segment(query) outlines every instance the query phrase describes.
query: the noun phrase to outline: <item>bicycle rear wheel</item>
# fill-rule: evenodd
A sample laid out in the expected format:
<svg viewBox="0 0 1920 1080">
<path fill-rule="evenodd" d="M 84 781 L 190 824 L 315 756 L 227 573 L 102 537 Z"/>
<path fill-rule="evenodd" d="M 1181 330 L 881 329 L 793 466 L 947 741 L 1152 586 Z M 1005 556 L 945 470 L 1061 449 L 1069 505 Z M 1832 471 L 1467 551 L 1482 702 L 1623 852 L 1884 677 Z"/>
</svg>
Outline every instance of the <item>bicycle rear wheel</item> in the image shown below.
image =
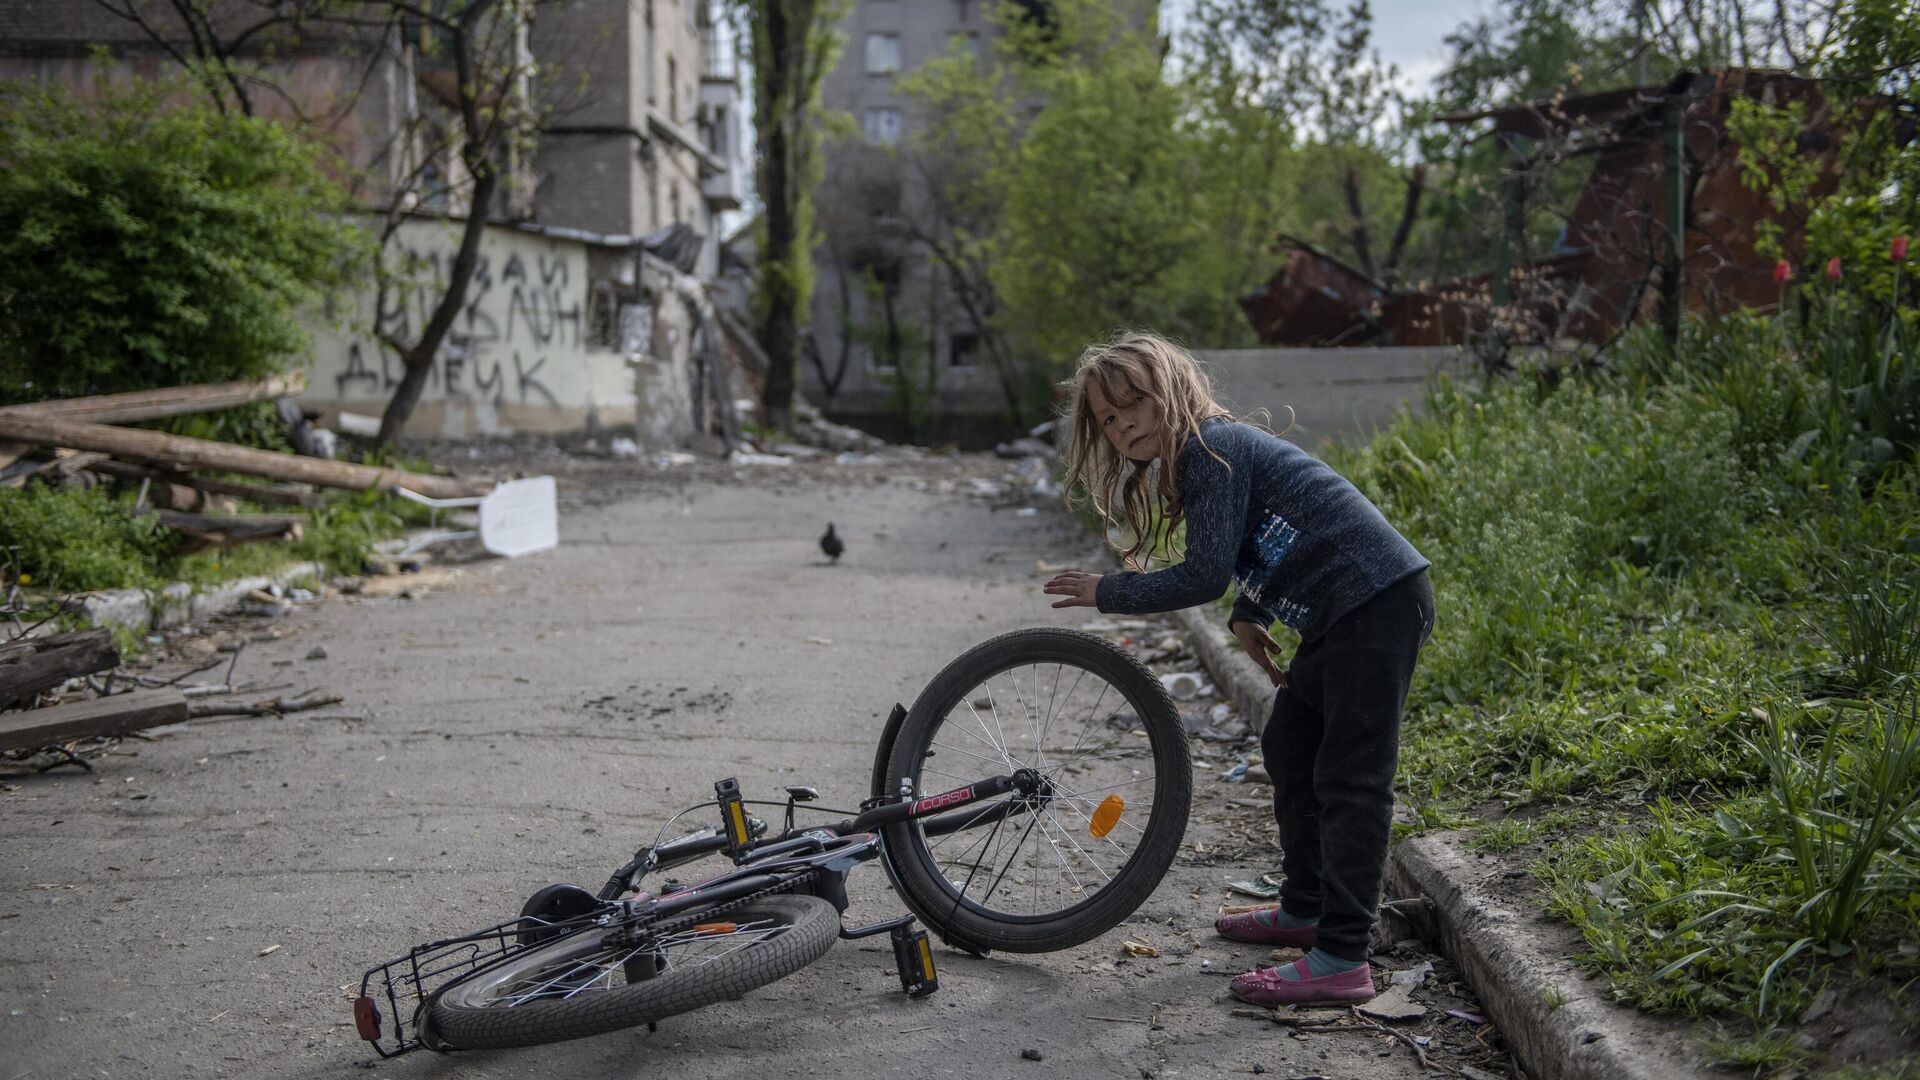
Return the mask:
<svg viewBox="0 0 1920 1080">
<path fill-rule="evenodd" d="M 1052 951 L 1088 941 L 1118 924 L 1150 894 L 1171 864 L 1183 834 L 1191 799 L 1191 767 L 1183 730 L 1168 694 L 1157 678 L 1128 652 L 1101 638 L 1065 628 L 1033 628 L 991 638 L 950 663 L 921 693 L 897 733 L 885 776 L 889 792 L 906 780 L 921 798 L 992 775 L 1030 768 L 1041 778 L 1038 794 L 1013 793 L 932 819 L 923 817 L 885 829 L 887 863 L 903 899 L 919 918 L 957 945 L 1020 952 Z"/>
<path fill-rule="evenodd" d="M 607 1033 L 736 997 L 794 972 L 824 954 L 838 937 L 839 914 L 830 902 L 807 895 L 777 895 L 714 913 L 712 920 L 668 933 L 627 940 L 619 930 L 590 929 L 523 952 L 502 964 L 441 990 L 423 1009 L 423 1041 L 436 1048 L 485 1049 L 527 1046 Z"/>
</svg>

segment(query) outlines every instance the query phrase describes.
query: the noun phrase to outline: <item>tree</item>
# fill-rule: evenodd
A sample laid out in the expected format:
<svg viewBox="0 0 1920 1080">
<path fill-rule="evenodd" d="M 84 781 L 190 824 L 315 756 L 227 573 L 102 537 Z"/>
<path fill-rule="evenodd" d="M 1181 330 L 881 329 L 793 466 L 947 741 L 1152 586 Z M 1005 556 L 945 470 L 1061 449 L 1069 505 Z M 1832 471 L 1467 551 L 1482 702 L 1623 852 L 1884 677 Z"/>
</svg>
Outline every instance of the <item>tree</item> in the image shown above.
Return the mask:
<svg viewBox="0 0 1920 1080">
<path fill-rule="evenodd" d="M 1017 131 L 1013 102 L 1002 93 L 996 66 L 958 42 L 951 52 L 898 79 L 897 90 L 916 103 L 920 121 L 899 156 L 921 202 L 919 213 L 903 215 L 897 220 L 906 240 L 920 249 L 943 273 L 1000 385 L 1011 420 L 1023 427 L 1027 416 L 1023 376 L 1000 317 L 1001 301 L 988 269 L 997 260 L 1006 203 L 1005 179 Z"/>
<path fill-rule="evenodd" d="M 383 342 L 399 356 L 405 371 L 382 417 L 378 442 L 390 445 L 400 436 L 425 387 L 435 359 L 466 301 L 486 228 L 504 184 L 530 152 L 537 124 L 526 91 L 533 69 L 523 39 L 536 0 L 94 0 L 99 6 L 137 24 L 192 74 L 215 109 L 253 114 L 258 90 L 270 91 L 303 123 L 310 138 L 326 138 L 331 126 L 352 112 L 351 96 L 329 119 L 312 118 L 264 66 L 283 49 L 330 40 L 358 44 L 369 58 L 368 75 L 400 54 L 403 78 L 420 78 L 445 105 L 445 119 L 424 110 L 394 131 L 382 163 L 391 166 L 386 182 L 371 185 L 386 197 L 378 243 L 388 250 L 432 176 L 445 179 L 449 202 L 467 208 L 461 240 L 432 311 L 412 341 L 398 340 L 380 328 Z M 380 301 L 416 268 L 379 262 Z"/>
<path fill-rule="evenodd" d="M 1087 340 L 1107 335 L 1120 323 L 1153 323 L 1176 330 L 1186 303 L 1175 298 L 1181 267 L 1198 241 L 1190 157 L 1179 128 L 1179 98 L 1161 78 L 1159 44 L 1152 19 L 1131 5 L 1062 0 L 1046 5 L 1003 3 L 992 12 L 1002 31 L 987 56 L 958 52 L 930 63 L 901 84 L 917 105 L 916 133 L 904 156 L 923 183 L 928 212 L 906 228 L 910 237 L 943 271 L 979 336 L 1017 419 L 1046 412 L 1054 379 Z"/>
<path fill-rule="evenodd" d="M 1029 94 L 1045 103 L 1026 126 L 1007 169 L 1005 238 L 990 274 L 1007 307 L 1008 326 L 1044 375 L 1058 372 L 1088 342 L 1127 324 L 1173 328 L 1179 307 L 1169 286 L 1199 240 L 1190 164 L 1177 127 L 1180 102 L 1161 77 L 1159 48 L 1151 27 L 1135 30 L 1108 4 L 1071 2 L 1055 5 L 1055 26 L 1028 21 L 1011 26 L 1007 39 L 1022 63 L 1020 77 Z"/>
<path fill-rule="evenodd" d="M 759 257 L 754 297 L 757 336 L 769 360 L 762 401 L 766 425 L 779 431 L 790 427 L 795 368 L 813 285 L 812 250 L 816 240 L 811 193 L 821 173 L 819 109 L 819 85 L 837 57 L 839 42 L 834 30 L 845 0 L 738 0 L 734 10 L 745 24 L 755 97 L 754 121 L 759 155 L 754 179 L 761 206 Z"/>
<path fill-rule="evenodd" d="M 406 370 L 383 415 L 378 441 L 393 444 L 410 417 L 425 386 L 435 358 L 466 301 L 489 216 L 505 175 L 530 151 L 536 124 L 524 86 L 531 73 L 531 60 L 524 47 L 524 33 L 533 0 L 437 0 L 429 5 L 387 0 L 382 18 L 370 21 L 339 14 L 333 17 L 347 23 L 380 27 L 386 33 L 418 36 L 420 54 L 430 59 L 442 58 L 451 62 L 451 84 L 442 81 L 457 121 L 457 155 L 465 175 L 466 221 L 439 300 L 414 342 L 382 337 L 400 356 Z M 394 236 L 409 200 L 398 193 L 389 205 L 383 243 Z"/>
<path fill-rule="evenodd" d="M 178 85 L 137 81 L 117 88 L 103 77 L 85 104 L 43 85 L 15 85 L 0 98 L 0 403 L 254 377 L 278 370 L 307 343 L 296 315 L 351 270 L 364 239 L 341 219 L 344 195 L 323 173 L 319 153 L 279 124 L 203 105 L 173 106 Z"/>
<path fill-rule="evenodd" d="M 1276 237 L 1305 242 L 1336 256 L 1389 288 L 1397 280 L 1425 185 L 1425 170 L 1403 163 L 1407 147 L 1396 70 L 1382 63 L 1371 43 L 1372 15 L 1367 0 L 1356 0 L 1337 13 L 1317 0 L 1280 6 L 1264 0 L 1201 0 L 1191 30 L 1180 40 L 1179 70 L 1202 181 L 1200 188 L 1219 283 L 1215 334 L 1243 339 L 1249 333 L 1235 302 L 1277 269 Z"/>
</svg>

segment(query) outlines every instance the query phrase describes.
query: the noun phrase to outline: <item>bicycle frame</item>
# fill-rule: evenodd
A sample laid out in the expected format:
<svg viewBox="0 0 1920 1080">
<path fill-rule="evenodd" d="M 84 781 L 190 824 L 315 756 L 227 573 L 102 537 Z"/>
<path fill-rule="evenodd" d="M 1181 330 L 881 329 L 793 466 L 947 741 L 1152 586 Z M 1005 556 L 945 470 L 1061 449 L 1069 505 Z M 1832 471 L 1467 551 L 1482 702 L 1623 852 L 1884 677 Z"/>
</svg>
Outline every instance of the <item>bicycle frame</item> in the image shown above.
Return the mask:
<svg viewBox="0 0 1920 1080">
<path fill-rule="evenodd" d="M 884 854 L 883 828 L 915 820 L 931 836 L 995 823 L 1026 810 L 1028 800 L 1044 793 L 1045 781 L 1033 770 L 1024 769 L 915 799 L 906 793 L 869 799 L 860 814 L 836 822 L 804 828 L 791 827 L 764 839 L 765 825 L 745 816 L 738 788 L 731 779 L 716 783 L 717 801 L 707 804 L 721 808 L 723 824 L 646 848 L 608 878 L 590 909 L 557 920 L 528 914 L 473 933 L 423 944 L 401 957 L 367 970 L 354 1008 L 357 1031 L 385 1059 L 425 1046 L 440 1050 L 418 1024 L 427 1002 L 449 987 L 488 972 L 527 949 L 585 932 L 619 932 L 643 938 L 652 928 L 690 910 L 736 901 L 769 891 L 805 891 L 829 901 L 843 914 L 849 905 L 844 879 L 853 866 Z M 840 929 L 843 940 L 891 932 L 904 989 L 917 997 L 938 987 L 925 931 L 909 930 L 916 916 L 909 914 L 867 926 Z M 723 852 L 730 853 L 735 867 L 688 887 L 672 883 L 657 896 L 636 891 L 646 875 Z M 966 806 L 1016 791 L 1021 797 L 982 811 L 966 812 Z M 798 795 L 786 802 L 790 822 Z M 983 956 L 985 950 L 955 942 Z"/>
</svg>

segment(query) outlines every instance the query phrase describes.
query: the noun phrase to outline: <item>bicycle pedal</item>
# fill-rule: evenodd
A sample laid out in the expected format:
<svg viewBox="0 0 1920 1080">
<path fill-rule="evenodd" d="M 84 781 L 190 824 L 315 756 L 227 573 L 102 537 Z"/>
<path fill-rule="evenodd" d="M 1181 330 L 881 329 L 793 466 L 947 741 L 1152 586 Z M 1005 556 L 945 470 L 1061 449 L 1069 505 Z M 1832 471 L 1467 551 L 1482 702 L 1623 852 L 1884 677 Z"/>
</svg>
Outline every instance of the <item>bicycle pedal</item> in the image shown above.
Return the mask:
<svg viewBox="0 0 1920 1080">
<path fill-rule="evenodd" d="M 894 928 L 890 935 L 894 950 L 896 963 L 904 991 L 911 997 L 924 997 L 938 989 L 938 980 L 929 937 L 925 929 L 913 929 L 904 926 Z"/>
</svg>

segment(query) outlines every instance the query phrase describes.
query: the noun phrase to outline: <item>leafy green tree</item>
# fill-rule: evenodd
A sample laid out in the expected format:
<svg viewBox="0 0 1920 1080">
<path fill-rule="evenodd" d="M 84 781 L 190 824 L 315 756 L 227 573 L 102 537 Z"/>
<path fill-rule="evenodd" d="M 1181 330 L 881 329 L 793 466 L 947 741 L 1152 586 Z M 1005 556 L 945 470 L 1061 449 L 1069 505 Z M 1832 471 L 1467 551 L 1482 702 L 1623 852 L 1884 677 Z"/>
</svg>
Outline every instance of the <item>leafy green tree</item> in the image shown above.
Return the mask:
<svg viewBox="0 0 1920 1080">
<path fill-rule="evenodd" d="M 1008 169 L 1019 134 L 1018 105 L 1005 90 L 1000 65 L 957 42 L 951 52 L 898 79 L 896 89 L 917 104 L 921 116 L 899 157 L 903 175 L 911 179 L 924 212 L 896 218 L 906 237 L 942 269 L 1005 396 L 1010 417 L 1023 426 L 1026 418 L 1025 379 L 1000 315 L 1002 304 L 990 272 L 1003 243 Z"/>
<path fill-rule="evenodd" d="M 757 336 L 769 359 L 763 395 L 763 414 L 768 426 L 782 431 L 789 427 L 797 361 L 813 286 L 812 251 L 817 240 L 811 193 L 821 176 L 819 91 L 824 75 L 832 69 L 840 45 L 834 27 L 843 8 L 842 0 L 736 0 L 735 11 L 745 24 L 754 88 L 754 121 L 758 150 L 755 178 L 761 208 L 754 302 Z"/>
<path fill-rule="evenodd" d="M 10 402 L 254 377 L 278 370 L 308 343 L 295 315 L 347 272 L 363 248 L 354 230 L 334 213 L 345 208 L 316 151 L 274 123 L 176 101 L 175 86 L 137 81 L 117 88 L 103 82 L 86 104 L 42 84 L 0 88 L 0 401 Z"/>
<path fill-rule="evenodd" d="M 1015 24 L 1007 37 L 1025 63 L 1019 75 L 1028 93 L 1044 102 L 1008 163 L 1005 242 L 991 275 L 1008 308 L 1010 326 L 1026 350 L 1058 367 L 1070 361 L 1089 339 L 1106 335 L 1121 324 L 1168 326 L 1177 307 L 1169 293 L 1173 270 L 1198 240 L 1192 178 L 1177 127 L 1179 99 L 1162 79 L 1156 39 L 1125 25 L 1117 11 L 1105 4 L 1063 3 L 1055 5 L 1057 25 Z"/>
</svg>

